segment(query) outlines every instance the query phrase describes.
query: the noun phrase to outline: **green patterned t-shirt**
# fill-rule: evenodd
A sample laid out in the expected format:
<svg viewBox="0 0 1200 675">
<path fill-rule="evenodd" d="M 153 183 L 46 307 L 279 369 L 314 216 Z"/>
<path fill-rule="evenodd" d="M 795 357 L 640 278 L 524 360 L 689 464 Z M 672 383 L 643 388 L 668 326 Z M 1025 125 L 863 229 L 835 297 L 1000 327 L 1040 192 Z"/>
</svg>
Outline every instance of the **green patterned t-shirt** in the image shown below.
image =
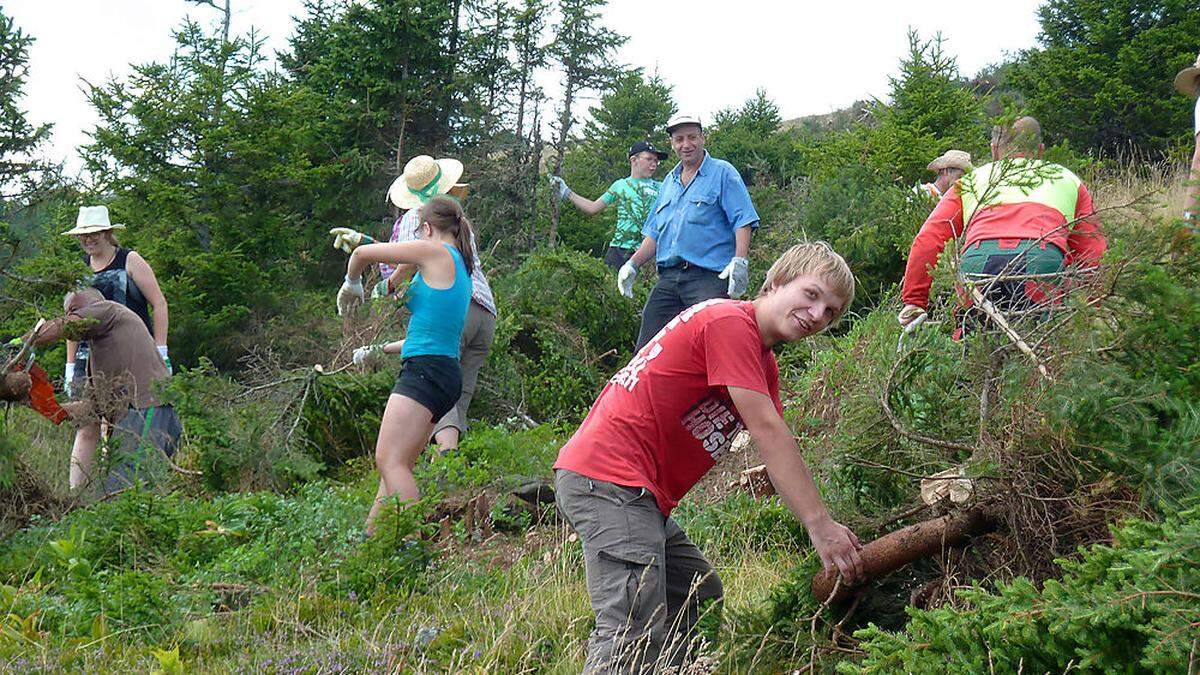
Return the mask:
<svg viewBox="0 0 1200 675">
<path fill-rule="evenodd" d="M 626 249 L 636 249 L 643 239 L 642 228 L 647 216 L 657 197 L 661 183 L 651 178 L 639 179 L 628 177 L 616 180 L 600 198 L 607 204 L 617 203 L 617 217 L 615 231 L 609 246 Z"/>
</svg>

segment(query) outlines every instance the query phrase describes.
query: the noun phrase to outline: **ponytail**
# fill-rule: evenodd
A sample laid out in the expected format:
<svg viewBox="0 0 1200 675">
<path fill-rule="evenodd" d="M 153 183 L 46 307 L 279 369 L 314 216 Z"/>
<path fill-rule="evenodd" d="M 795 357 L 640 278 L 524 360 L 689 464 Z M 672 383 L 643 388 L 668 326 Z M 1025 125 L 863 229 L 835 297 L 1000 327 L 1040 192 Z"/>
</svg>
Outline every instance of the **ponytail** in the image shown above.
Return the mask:
<svg viewBox="0 0 1200 675">
<path fill-rule="evenodd" d="M 464 213 L 460 204 L 451 198 L 439 195 L 432 198 L 421 207 L 421 218 L 437 230 L 444 232 L 449 232 L 453 235 L 455 243 L 469 275 L 473 273 L 475 261 L 474 235 L 471 223 Z"/>
<path fill-rule="evenodd" d="M 457 247 L 463 259 L 468 275 L 473 274 L 476 253 L 474 243 L 473 227 L 466 215 L 460 211 L 458 218 L 458 230 L 455 236 Z"/>
</svg>

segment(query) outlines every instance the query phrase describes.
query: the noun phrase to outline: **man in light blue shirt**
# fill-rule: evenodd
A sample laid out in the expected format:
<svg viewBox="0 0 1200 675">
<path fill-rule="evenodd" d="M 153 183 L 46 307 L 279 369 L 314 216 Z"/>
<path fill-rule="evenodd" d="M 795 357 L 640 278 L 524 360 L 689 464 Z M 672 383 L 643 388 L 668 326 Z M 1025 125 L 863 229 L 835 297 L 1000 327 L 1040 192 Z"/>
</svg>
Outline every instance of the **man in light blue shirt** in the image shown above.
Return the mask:
<svg viewBox="0 0 1200 675">
<path fill-rule="evenodd" d="M 759 225 L 759 219 L 744 183 L 736 169 L 727 162 L 710 156 L 704 148 L 705 139 L 699 118 L 678 114 L 666 125 L 672 147 L 681 160 L 666 177 L 642 228 L 643 242 L 618 273 L 618 290 L 632 298 L 632 286 L 640 266 L 654 257 L 660 275 L 644 308 L 636 350 L 646 344 L 673 318 L 691 305 L 714 298 L 743 296 L 748 284 L 748 252 L 753 230 Z"/>
</svg>

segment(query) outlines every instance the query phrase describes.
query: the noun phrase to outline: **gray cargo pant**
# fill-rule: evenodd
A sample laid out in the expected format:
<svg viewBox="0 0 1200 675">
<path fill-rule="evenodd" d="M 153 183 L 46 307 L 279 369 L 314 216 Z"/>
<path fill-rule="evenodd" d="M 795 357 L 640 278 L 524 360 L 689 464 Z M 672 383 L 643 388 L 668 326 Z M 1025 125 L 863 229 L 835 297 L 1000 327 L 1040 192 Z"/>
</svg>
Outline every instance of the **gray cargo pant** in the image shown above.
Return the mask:
<svg viewBox="0 0 1200 675">
<path fill-rule="evenodd" d="M 431 437 L 446 428 L 455 427 L 461 435 L 467 429 L 467 413 L 477 385 L 479 373 L 483 365 L 487 360 L 494 337 L 496 317 L 475 301 L 471 300 L 462 333 L 460 359 L 462 370 L 462 389 L 460 397 L 454 407 L 437 422 Z"/>
<path fill-rule="evenodd" d="M 679 666 L 691 659 L 696 626 L 704 601 L 722 599 L 722 583 L 710 564 L 673 519 L 662 515 L 652 494 L 646 489 L 620 486 L 561 469 L 555 472 L 556 504 L 582 541 L 588 592 L 596 623 L 589 638 L 584 673 L 630 673 L 655 672 L 670 665 Z"/>
</svg>

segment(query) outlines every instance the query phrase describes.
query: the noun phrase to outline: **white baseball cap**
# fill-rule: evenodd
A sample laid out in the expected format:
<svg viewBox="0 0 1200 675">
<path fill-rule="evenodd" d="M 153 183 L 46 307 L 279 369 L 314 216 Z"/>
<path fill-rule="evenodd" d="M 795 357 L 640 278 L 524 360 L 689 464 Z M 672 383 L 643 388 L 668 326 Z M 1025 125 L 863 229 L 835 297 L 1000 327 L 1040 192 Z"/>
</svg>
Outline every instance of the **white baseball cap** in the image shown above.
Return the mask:
<svg viewBox="0 0 1200 675">
<path fill-rule="evenodd" d="M 666 130 L 668 134 L 672 133 L 675 128 L 689 124 L 694 124 L 703 129 L 703 127 L 699 117 L 686 114 L 676 114 L 667 122 Z"/>
</svg>

